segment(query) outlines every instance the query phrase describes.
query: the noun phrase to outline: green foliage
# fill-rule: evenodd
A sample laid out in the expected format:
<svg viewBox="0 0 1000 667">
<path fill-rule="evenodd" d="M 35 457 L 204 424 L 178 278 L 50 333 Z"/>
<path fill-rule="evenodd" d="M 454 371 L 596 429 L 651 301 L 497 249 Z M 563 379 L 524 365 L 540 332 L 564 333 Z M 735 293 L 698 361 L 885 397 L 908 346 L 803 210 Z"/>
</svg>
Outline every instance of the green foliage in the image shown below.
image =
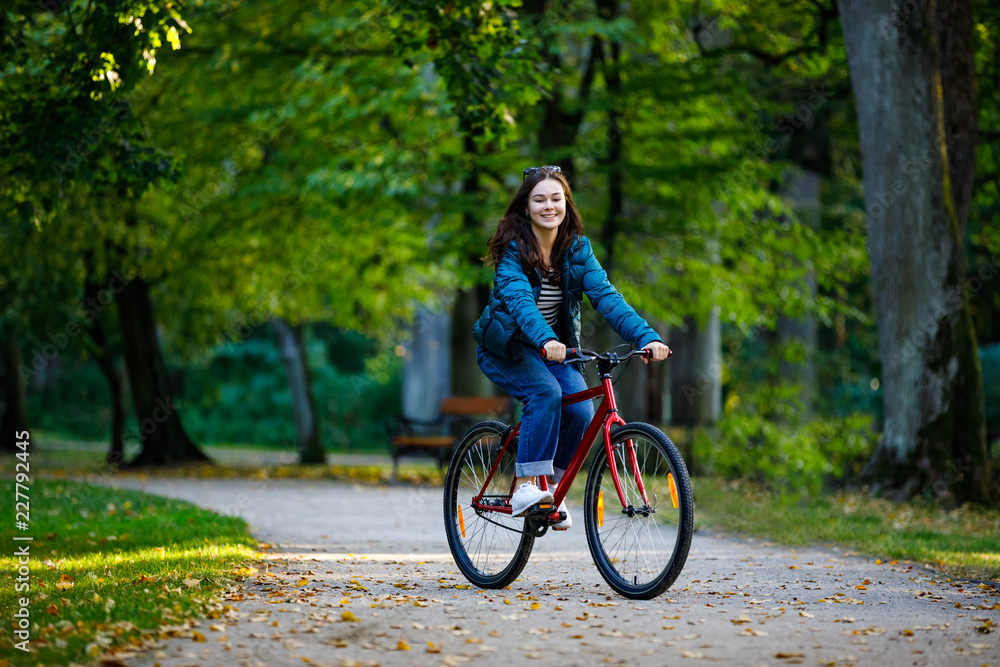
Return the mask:
<svg viewBox="0 0 1000 667">
<path fill-rule="evenodd" d="M 278 447 L 295 447 L 296 436 L 287 376 L 280 354 L 272 337 L 266 330 L 243 342 L 222 344 L 197 359 L 170 369 L 176 388 L 175 403 L 184 416 L 186 429 L 196 443 L 236 443 Z M 333 450 L 386 451 L 385 419 L 401 410 L 401 363 L 391 350 L 379 351 L 372 340 L 350 331 L 319 327 L 307 341 L 307 353 L 323 444 Z M 106 440 L 110 432 L 111 413 L 107 385 L 95 364 L 67 355 L 48 382 L 29 395 L 30 422 L 34 427 L 71 439 Z M 126 422 L 126 432 L 140 432 L 131 415 Z"/>
<path fill-rule="evenodd" d="M 429 55 L 433 60 L 435 72 L 443 83 L 448 95 L 448 104 L 445 111 L 455 116 L 462 131 L 482 147 L 495 141 L 501 150 L 508 141 L 516 138 L 516 122 L 512 114 L 514 105 L 532 106 L 538 102 L 547 82 L 537 55 L 520 29 L 515 10 L 521 4 L 519 0 L 503 0 L 487 3 L 466 0 L 442 4 L 423 0 L 407 0 L 401 4 L 402 15 L 395 28 L 397 53 L 408 58 Z"/>
<path fill-rule="evenodd" d="M 864 414 L 855 414 L 841 419 L 817 420 L 795 426 L 767 419 L 759 414 L 745 412 L 726 415 L 713 429 L 702 429 L 694 437 L 694 459 L 712 473 L 727 479 L 746 479 L 762 484 L 774 492 L 793 496 L 818 494 L 825 484 L 855 476 L 875 446 L 870 417 Z"/>
<path fill-rule="evenodd" d="M 977 91 L 979 106 L 978 132 L 979 140 L 976 146 L 975 182 L 967 229 L 967 250 L 969 254 L 964 296 L 968 299 L 978 341 L 982 345 L 1000 342 L 1000 236 L 996 231 L 996 222 L 1000 213 L 1000 138 L 1000 3 L 995 0 L 975 0 L 973 12 L 975 20 Z M 991 376 L 987 375 L 984 368 L 984 378 L 989 386 Z"/>
<path fill-rule="evenodd" d="M 108 384 L 95 363 L 64 355 L 46 382 L 36 389 L 28 385 L 28 419 L 33 428 L 75 439 L 90 440 L 110 440 L 112 413 Z"/>
<path fill-rule="evenodd" d="M 744 341 L 753 332 L 774 331 L 778 317 L 813 316 L 820 326 L 817 412 L 825 417 L 877 410 L 878 356 L 870 295 L 856 122 L 836 4 L 831 0 L 784 0 L 621 3 L 617 15 L 602 13 L 607 4 L 570 0 L 556 7 L 505 0 L 496 3 L 340 0 L 332 2 L 198 0 L 178 16 L 176 2 L 140 1 L 41 3 L 17 0 L 0 18 L 4 31 L 26 39 L 5 42 L 0 82 L 0 215 L 15 222 L 0 234 L 0 254 L 25 258 L 0 269 L 0 329 L 15 331 L 27 351 L 73 318 L 85 278 L 140 273 L 151 282 L 169 361 L 182 367 L 184 420 L 197 440 L 282 444 L 295 438 L 283 367 L 270 341 L 247 336 L 273 317 L 316 324 L 309 358 L 327 446 L 341 447 L 381 442 L 380 415 L 398 410 L 398 359 L 378 350 L 391 350 L 418 303 L 443 305 L 450 290 L 488 282 L 492 275 L 475 260 L 525 166 L 573 159 L 575 196 L 602 260 L 613 254 L 612 279 L 644 314 L 672 325 L 717 310 L 723 321 L 728 414 L 754 410 L 761 420 L 797 418 L 797 388 L 780 382 L 780 364 L 794 359 L 795 349 Z M 998 30 L 995 0 L 976 0 L 982 136 L 977 156 L 977 188 L 969 225 L 970 277 L 1000 252 L 991 224 L 997 213 Z M 70 388 L 48 388 L 31 406 L 35 424 L 61 432 L 102 439 L 108 414 L 99 375 L 67 361 L 60 372 Z M 995 342 L 1000 279 L 968 293 L 981 342 Z M 787 192 L 788 177 L 802 169 L 820 175 L 819 212 L 797 204 Z M 614 229 L 608 229 L 609 185 L 621 173 L 624 201 Z M 778 459 L 803 436 L 798 432 L 761 439 L 777 442 Z M 361 338 L 328 339 L 321 326 L 355 329 Z M 64 355 L 87 355 L 86 333 Z M 571 137 L 553 118 L 581 120 Z M 116 329 L 112 309 L 103 315 L 106 330 Z M 623 153 L 615 159 L 610 146 L 620 137 Z"/>
<path fill-rule="evenodd" d="M 185 422 L 195 441 L 217 443 L 248 443 L 257 445 L 294 447 L 296 437 L 287 378 L 278 349 L 270 337 L 260 336 L 239 344 L 228 344 L 217 347 L 210 358 L 189 368 L 185 374 L 184 389 L 179 398 L 184 408 Z M 361 348 L 359 337 L 348 332 L 326 332 L 325 341 L 310 337 L 306 344 L 318 419 L 321 426 L 320 438 L 326 447 L 335 450 L 385 450 L 384 419 L 398 411 L 401 393 L 399 362 L 388 357 L 389 353 L 371 354 L 369 341 L 366 349 Z M 345 370 L 333 359 L 352 358 L 355 363 Z"/>
</svg>

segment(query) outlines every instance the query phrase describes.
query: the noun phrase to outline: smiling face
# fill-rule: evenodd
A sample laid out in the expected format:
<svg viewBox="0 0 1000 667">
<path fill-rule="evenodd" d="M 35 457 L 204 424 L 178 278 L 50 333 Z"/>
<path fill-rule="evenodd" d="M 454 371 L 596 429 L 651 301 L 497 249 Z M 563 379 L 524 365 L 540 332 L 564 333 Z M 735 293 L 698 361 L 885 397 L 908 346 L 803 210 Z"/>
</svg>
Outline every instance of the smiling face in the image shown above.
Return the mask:
<svg viewBox="0 0 1000 667">
<path fill-rule="evenodd" d="M 528 201 L 528 215 L 536 235 L 546 235 L 555 232 L 564 220 L 566 215 L 565 198 L 562 184 L 557 179 L 547 178 L 538 182 L 531 191 Z"/>
</svg>

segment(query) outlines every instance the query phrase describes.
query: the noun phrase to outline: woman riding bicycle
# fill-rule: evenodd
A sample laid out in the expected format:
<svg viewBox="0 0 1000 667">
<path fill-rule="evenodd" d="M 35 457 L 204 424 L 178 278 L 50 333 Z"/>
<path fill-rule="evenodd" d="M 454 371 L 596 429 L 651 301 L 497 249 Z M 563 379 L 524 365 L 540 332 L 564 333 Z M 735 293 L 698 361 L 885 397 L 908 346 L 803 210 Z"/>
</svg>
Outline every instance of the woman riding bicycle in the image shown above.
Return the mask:
<svg viewBox="0 0 1000 667">
<path fill-rule="evenodd" d="M 479 367 L 501 390 L 522 402 L 523 412 L 517 453 L 515 491 L 511 499 L 512 515 L 520 516 L 536 503 L 553 500 L 552 488 L 543 492 L 536 482 L 539 475 L 548 475 L 552 483 L 558 484 L 595 411 L 590 401 L 561 408 L 561 396 L 588 388 L 581 369 L 561 364 L 568 348 L 580 347 L 580 312 L 583 293 L 622 338 L 650 352 L 653 360 L 665 360 L 670 352 L 657 333 L 640 317 L 610 283 L 583 232 L 582 222 L 568 183 L 557 165 L 524 169 L 525 178 L 488 243 L 487 265 L 496 267 L 494 286 L 488 305 L 473 328 Z M 558 509 L 566 513 L 566 520 L 552 526 L 555 531 L 569 528 L 572 520 L 563 502 Z"/>
</svg>

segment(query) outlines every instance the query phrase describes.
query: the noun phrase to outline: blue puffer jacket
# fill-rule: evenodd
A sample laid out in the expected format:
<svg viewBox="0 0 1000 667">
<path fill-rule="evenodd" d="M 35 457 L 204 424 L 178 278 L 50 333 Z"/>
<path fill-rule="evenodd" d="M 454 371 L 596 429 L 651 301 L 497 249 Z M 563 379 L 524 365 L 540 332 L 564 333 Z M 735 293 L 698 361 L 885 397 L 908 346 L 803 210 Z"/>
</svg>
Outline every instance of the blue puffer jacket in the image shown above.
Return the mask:
<svg viewBox="0 0 1000 667">
<path fill-rule="evenodd" d="M 559 338 L 543 317 L 536 304 L 541 288 L 541 272 L 536 270 L 538 280 L 530 281 L 520 262 L 516 242 L 511 242 L 496 269 L 494 286 L 487 306 L 473 328 L 473 335 L 478 344 L 488 351 L 504 358 L 515 360 L 519 357 L 510 343 L 520 341 L 541 351 L 545 342 Z M 609 281 L 606 273 L 597 261 L 588 238 L 580 237 L 572 245 L 564 258 L 562 289 L 564 325 L 569 339 L 562 341 L 569 347 L 580 347 L 582 293 L 585 293 L 593 306 L 623 339 L 640 348 L 653 341 L 661 341 L 660 337 L 635 311 Z"/>
</svg>

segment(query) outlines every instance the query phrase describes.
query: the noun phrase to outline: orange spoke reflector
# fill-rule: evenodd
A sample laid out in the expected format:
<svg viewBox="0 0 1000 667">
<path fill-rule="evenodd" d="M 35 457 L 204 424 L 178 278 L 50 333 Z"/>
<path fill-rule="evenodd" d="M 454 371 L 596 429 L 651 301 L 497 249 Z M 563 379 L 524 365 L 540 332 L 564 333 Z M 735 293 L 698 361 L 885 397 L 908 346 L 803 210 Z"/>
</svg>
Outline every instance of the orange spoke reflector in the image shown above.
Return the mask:
<svg viewBox="0 0 1000 667">
<path fill-rule="evenodd" d="M 598 496 L 597 505 L 597 519 L 599 527 L 603 527 L 604 510 L 603 491 L 600 491 Z"/>
<path fill-rule="evenodd" d="M 672 473 L 668 473 L 668 484 L 671 498 L 674 510 L 678 508 L 678 497 L 677 490 L 674 478 Z"/>
<path fill-rule="evenodd" d="M 461 533 L 463 539 L 466 537 L 464 520 L 461 505 L 457 506 L 458 521 Z M 676 502 L 675 505 L 676 508 Z"/>
</svg>

